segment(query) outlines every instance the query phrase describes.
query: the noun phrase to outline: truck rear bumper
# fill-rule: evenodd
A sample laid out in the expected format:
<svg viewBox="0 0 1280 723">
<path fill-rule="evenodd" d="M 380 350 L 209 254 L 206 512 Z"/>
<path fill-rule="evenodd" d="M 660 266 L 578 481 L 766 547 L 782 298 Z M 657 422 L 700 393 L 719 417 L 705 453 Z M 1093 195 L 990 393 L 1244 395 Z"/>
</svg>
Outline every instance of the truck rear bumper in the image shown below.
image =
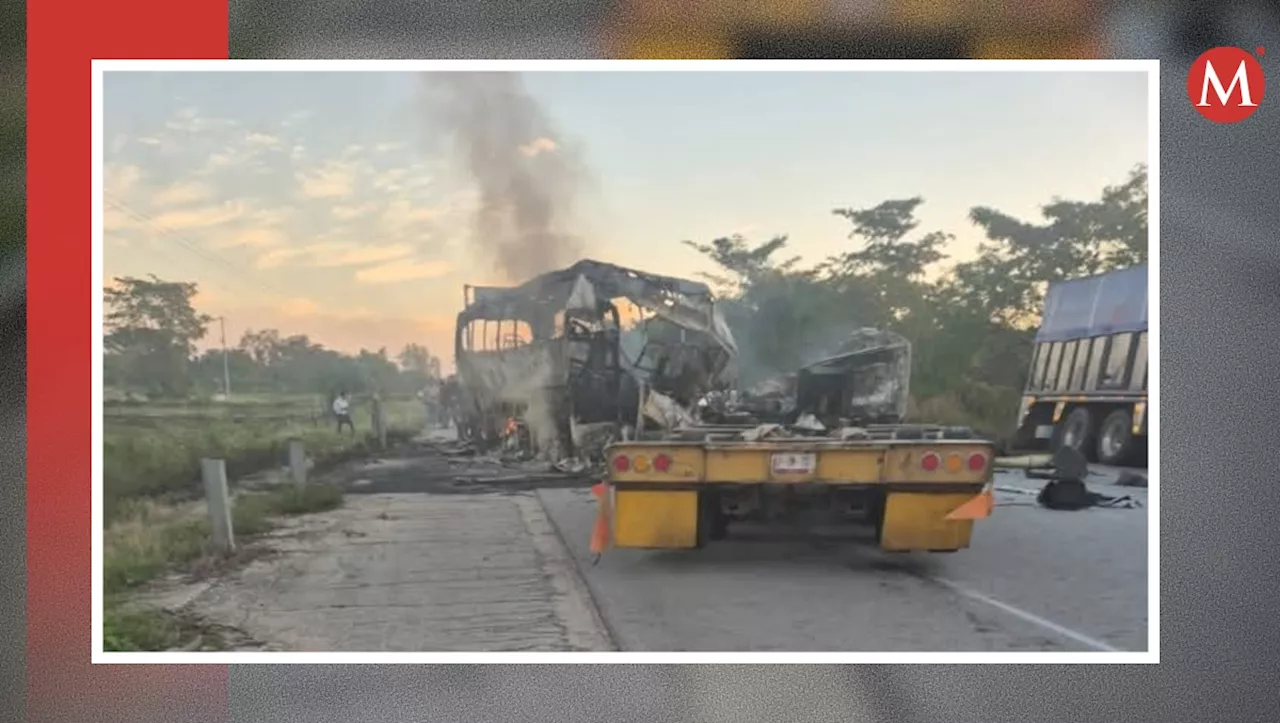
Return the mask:
<svg viewBox="0 0 1280 723">
<path fill-rule="evenodd" d="M 852 493 L 865 492 L 871 523 L 878 523 L 880 548 L 889 551 L 953 551 L 968 547 L 974 520 L 987 517 L 991 511 L 990 490 L 988 486 L 968 484 L 952 485 L 898 483 L 890 485 L 827 486 L 830 491 L 845 499 Z M 610 517 L 612 545 L 621 548 L 650 549 L 686 549 L 698 547 L 708 536 L 705 526 L 712 524 L 709 514 L 719 514 L 719 509 L 708 512 L 706 493 L 713 492 L 761 493 L 763 485 L 621 483 L 612 485 L 610 494 L 603 495 L 601 513 Z M 824 485 L 806 486 L 820 494 Z"/>
</svg>

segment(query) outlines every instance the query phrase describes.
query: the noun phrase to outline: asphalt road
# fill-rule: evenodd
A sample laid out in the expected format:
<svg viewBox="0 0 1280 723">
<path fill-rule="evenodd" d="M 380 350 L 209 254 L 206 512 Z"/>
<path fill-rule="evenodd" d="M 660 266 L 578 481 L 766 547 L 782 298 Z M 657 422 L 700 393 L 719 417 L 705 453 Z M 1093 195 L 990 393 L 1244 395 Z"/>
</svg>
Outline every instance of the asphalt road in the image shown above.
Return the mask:
<svg viewBox="0 0 1280 723">
<path fill-rule="evenodd" d="M 591 565 L 588 543 L 595 512 L 593 500 L 586 491 L 570 489 L 539 490 L 544 507 L 570 549 L 615 643 L 623 650 L 666 651 L 750 650 L 755 651 L 999 651 L 1147 649 L 1147 491 L 1109 486 L 1104 478 L 1093 478 L 1091 489 L 1113 495 L 1131 494 L 1144 504 L 1138 509 L 1093 509 L 1075 512 L 1051 511 L 1035 506 L 1033 494 L 1042 484 L 1013 473 L 999 475 L 996 514 L 977 526 L 970 549 L 947 555 L 888 555 L 849 535 L 812 540 L 754 531 L 692 552 L 609 551 L 596 567 Z"/>
<path fill-rule="evenodd" d="M 525 650 L 954 652 L 958 651 L 1143 650 L 1147 648 L 1147 490 L 1112 486 L 1107 476 L 1092 477 L 1090 488 L 1114 496 L 1130 494 L 1143 506 L 1062 512 L 1037 507 L 1034 494 L 1043 485 L 1016 472 L 997 475 L 997 508 L 990 519 L 977 523 L 971 547 L 951 554 L 911 555 L 881 553 L 866 530 L 831 530 L 819 535 L 735 526 L 729 539 L 700 550 L 659 552 L 612 549 L 594 566 L 588 547 L 596 510 L 587 479 L 540 479 L 536 473 L 482 458 L 450 457 L 428 446 L 353 465 L 338 473 L 351 495 L 342 509 L 298 519 L 263 541 L 272 553 L 220 578 L 164 590 L 158 605 L 192 611 L 210 622 L 236 628 L 259 650 Z"/>
</svg>

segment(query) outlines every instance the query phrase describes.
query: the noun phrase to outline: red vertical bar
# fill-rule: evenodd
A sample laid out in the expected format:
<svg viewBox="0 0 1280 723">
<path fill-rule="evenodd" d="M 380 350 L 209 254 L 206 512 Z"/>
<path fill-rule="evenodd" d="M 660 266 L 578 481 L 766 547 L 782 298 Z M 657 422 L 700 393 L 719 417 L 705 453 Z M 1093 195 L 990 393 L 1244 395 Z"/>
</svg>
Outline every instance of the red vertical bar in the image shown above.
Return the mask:
<svg viewBox="0 0 1280 723">
<path fill-rule="evenodd" d="M 153 719 L 163 710 L 167 720 L 192 720 L 197 711 L 218 711 L 216 720 L 226 716 L 226 666 L 162 667 L 91 667 L 91 367 L 91 60 L 97 58 L 227 58 L 228 12 L 226 0 L 122 0 L 118 2 L 28 2 L 28 330 L 27 677 L 29 720 L 101 721 Z"/>
</svg>

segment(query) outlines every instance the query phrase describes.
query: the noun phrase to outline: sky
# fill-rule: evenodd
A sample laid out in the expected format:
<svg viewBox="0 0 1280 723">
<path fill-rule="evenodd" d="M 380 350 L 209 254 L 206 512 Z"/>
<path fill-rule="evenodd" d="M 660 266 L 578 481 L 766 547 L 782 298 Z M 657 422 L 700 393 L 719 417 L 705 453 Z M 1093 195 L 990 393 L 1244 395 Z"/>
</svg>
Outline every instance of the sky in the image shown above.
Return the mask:
<svg viewBox="0 0 1280 723">
<path fill-rule="evenodd" d="M 1144 74 L 1108 72 L 894 73 L 535 72 L 516 77 L 544 117 L 530 124 L 467 117 L 461 132 L 487 132 L 485 155 L 504 142 L 515 162 L 571 174 L 571 184 L 533 172 L 534 185 L 555 180 L 556 232 L 575 239 L 584 256 L 669 275 L 692 277 L 715 269 L 683 243 L 739 233 L 756 242 L 786 233 L 791 253 L 812 262 L 855 248 L 834 208 L 866 208 L 887 199 L 921 196 L 920 233 L 939 229 L 955 235 L 949 263 L 973 256 L 983 235 L 966 218 L 971 206 L 989 206 L 1032 222 L 1054 198 L 1091 200 L 1147 159 L 1147 94 Z M 460 125 L 444 125 L 433 79 L 420 73 L 360 72 L 108 72 L 104 84 L 104 278 L 147 275 L 198 283 L 197 310 L 225 319 L 227 342 L 234 345 L 246 329 L 276 328 L 346 352 L 421 343 L 451 366 L 453 322 L 463 300 L 463 285 L 520 282 L 476 231 L 476 212 L 484 206 L 475 168 L 450 140 Z M 534 249 L 525 262 L 555 267 L 575 259 Z M 220 343 L 216 323 L 203 344 Z"/>
</svg>

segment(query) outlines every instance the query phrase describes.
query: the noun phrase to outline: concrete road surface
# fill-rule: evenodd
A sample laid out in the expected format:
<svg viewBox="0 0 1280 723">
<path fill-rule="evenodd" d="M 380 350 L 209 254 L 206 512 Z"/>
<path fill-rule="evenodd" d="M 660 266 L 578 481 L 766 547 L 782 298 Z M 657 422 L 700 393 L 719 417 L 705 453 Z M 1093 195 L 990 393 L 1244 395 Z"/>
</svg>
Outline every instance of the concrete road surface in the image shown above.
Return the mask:
<svg viewBox="0 0 1280 723">
<path fill-rule="evenodd" d="M 753 534 L 685 552 L 611 551 L 593 568 L 587 547 L 596 507 L 588 492 L 568 489 L 539 490 L 539 498 L 577 560 L 602 617 L 620 649 L 653 651 L 722 650 L 928 651 L 1141 650 L 1147 649 L 1147 515 L 1145 491 L 1112 486 L 1095 477 L 1090 488 L 1111 495 L 1131 494 L 1145 505 L 1138 509 L 1093 509 L 1075 512 L 1050 511 L 1036 506 L 1034 494 L 1042 484 L 1015 473 L 999 475 L 996 514 L 977 526 L 971 549 L 945 555 L 885 555 L 865 541 L 846 537 L 818 541 Z"/>
<path fill-rule="evenodd" d="M 428 445 L 353 465 L 340 475 L 349 492 L 343 508 L 291 521 L 260 544 L 268 554 L 218 578 L 163 592 L 162 607 L 181 609 L 244 634 L 247 647 L 274 650 L 383 651 L 588 650 L 693 651 L 1001 651 L 1146 649 L 1147 605 L 1147 508 L 1055 512 L 1036 507 L 1034 494 L 1042 484 L 1016 473 L 998 475 L 996 514 L 977 526 L 971 549 L 942 555 L 888 555 L 875 548 L 864 531 L 816 537 L 735 527 L 730 538 L 701 550 L 662 552 L 612 550 L 594 567 L 587 549 L 596 510 L 587 479 L 553 479 L 490 459 L 448 455 Z M 1096 477 L 1090 487 L 1109 494 L 1132 494 L 1145 502 L 1145 490 L 1113 487 Z"/>
</svg>

